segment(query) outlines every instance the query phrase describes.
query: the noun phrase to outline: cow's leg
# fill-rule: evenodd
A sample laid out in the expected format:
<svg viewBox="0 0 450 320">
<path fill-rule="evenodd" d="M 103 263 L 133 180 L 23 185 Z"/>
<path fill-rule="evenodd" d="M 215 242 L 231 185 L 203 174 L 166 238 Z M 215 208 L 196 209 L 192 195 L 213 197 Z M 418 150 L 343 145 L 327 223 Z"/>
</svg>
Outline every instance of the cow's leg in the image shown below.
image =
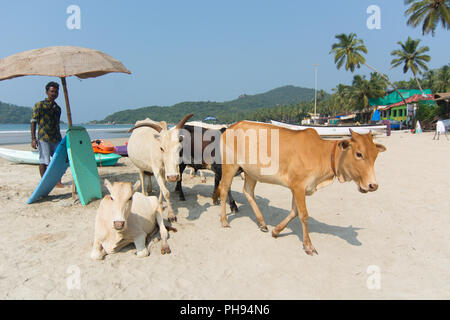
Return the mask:
<svg viewBox="0 0 450 320">
<path fill-rule="evenodd" d="M 167 230 L 164 224 L 162 212 L 162 207 L 161 207 L 157 209 L 156 214 L 156 219 L 159 226 L 159 229 L 162 243 L 161 246 L 161 254 L 170 254 L 171 252 L 170 248 L 167 242 L 168 234 Z"/>
<path fill-rule="evenodd" d="M 256 216 L 259 226 L 259 227 L 263 232 L 267 232 L 269 230 L 268 229 L 261 212 L 259 208 L 256 203 L 254 196 L 254 191 L 257 181 L 253 179 L 246 174 L 245 177 L 243 192 L 250 204 Z"/>
<path fill-rule="evenodd" d="M 236 213 L 239 211 L 235 201 L 232 196 L 231 191 L 231 187 L 228 192 L 228 199 L 231 211 L 231 212 L 235 214 Z"/>
<path fill-rule="evenodd" d="M 221 180 L 219 186 L 219 192 L 221 200 L 221 222 L 223 227 L 230 227 L 228 220 L 226 216 L 226 205 L 227 195 L 231 185 L 233 177 L 239 168 L 239 165 L 227 164 L 222 164 L 222 175 Z"/>
<path fill-rule="evenodd" d="M 284 229 L 290 221 L 294 219 L 298 214 L 298 213 L 295 201 L 293 196 L 292 201 L 292 207 L 290 212 L 288 216 L 273 229 L 272 234 L 272 235 L 275 239 L 283 229 L 284 231 Z"/>
<path fill-rule="evenodd" d="M 182 181 L 183 173 L 186 167 L 186 164 L 182 163 L 179 166 L 180 176 L 180 180 L 177 182 L 175 190 L 179 192 L 179 198 L 181 201 L 185 201 L 185 197 L 182 188 Z"/>
<path fill-rule="evenodd" d="M 198 170 L 200 171 L 201 181 L 202 183 L 206 183 L 206 178 L 205 178 L 203 170 Z"/>
<path fill-rule="evenodd" d="M 160 204 L 162 199 L 162 195 L 163 195 L 165 200 L 166 200 L 168 208 L 168 218 L 170 222 L 175 221 L 177 220 L 175 215 L 174 214 L 172 206 L 170 200 L 170 194 L 165 184 L 165 180 L 162 175 L 158 173 L 157 175 L 155 172 L 155 177 L 157 181 L 161 191 L 160 194 Z"/>
<path fill-rule="evenodd" d="M 147 192 L 147 194 L 150 195 L 152 194 L 152 187 L 151 174 L 148 174 L 146 175 L 148 179 Z"/>
<path fill-rule="evenodd" d="M 214 206 L 215 205 L 217 205 L 220 203 L 219 196 L 219 185 L 222 173 L 221 166 L 222 165 L 217 164 L 213 164 L 211 167 L 212 170 L 215 174 L 214 185 L 214 189 L 212 197 Z"/>
<path fill-rule="evenodd" d="M 136 247 L 136 253 L 137 257 L 142 258 L 140 257 L 145 257 L 149 255 L 149 252 L 145 245 L 147 234 L 144 232 L 140 232 L 140 233 L 136 235 L 134 239 L 134 243 Z"/>
<path fill-rule="evenodd" d="M 215 173 L 215 176 L 214 191 L 212 196 L 214 205 L 218 205 L 220 203 L 219 198 L 219 188 L 218 188 L 220 181 L 222 173 L 222 168 L 220 164 L 214 164 L 211 166 L 211 170 Z M 239 211 L 237 207 L 236 203 L 232 197 L 231 193 L 231 189 L 229 189 L 228 193 L 228 197 L 230 208 L 232 213 L 236 213 Z"/>
<path fill-rule="evenodd" d="M 101 241 L 97 239 L 94 239 L 94 243 L 92 249 L 90 257 L 95 260 L 102 260 L 103 258 L 106 254 L 106 252 L 102 246 Z"/>
<path fill-rule="evenodd" d="M 148 195 L 146 190 L 145 189 L 145 172 L 143 170 L 139 170 L 141 185 L 141 189 L 143 194 L 146 196 Z"/>
<path fill-rule="evenodd" d="M 318 254 L 316 250 L 312 244 L 309 236 L 308 227 L 308 214 L 306 206 L 306 202 L 305 193 L 303 188 L 296 188 L 293 192 L 295 201 L 297 208 L 298 214 L 302 225 L 303 235 L 303 245 L 305 252 L 309 255 L 313 255 L 314 253 Z"/>
</svg>

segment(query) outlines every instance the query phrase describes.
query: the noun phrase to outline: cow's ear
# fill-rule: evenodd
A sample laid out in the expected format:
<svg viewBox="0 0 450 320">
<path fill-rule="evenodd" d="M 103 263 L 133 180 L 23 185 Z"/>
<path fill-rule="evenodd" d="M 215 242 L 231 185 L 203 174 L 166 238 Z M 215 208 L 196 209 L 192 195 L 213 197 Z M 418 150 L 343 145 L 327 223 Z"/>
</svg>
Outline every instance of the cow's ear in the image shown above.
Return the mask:
<svg viewBox="0 0 450 320">
<path fill-rule="evenodd" d="M 133 194 L 138 191 L 141 182 L 138 180 L 133 186 L 133 190 L 132 188 Z"/>
<path fill-rule="evenodd" d="M 155 139 L 159 142 L 160 142 L 160 134 L 155 134 L 153 135 Z"/>
<path fill-rule="evenodd" d="M 348 140 L 341 140 L 338 144 L 339 147 L 343 150 L 345 150 L 349 148 L 350 146 L 350 141 Z"/>
<path fill-rule="evenodd" d="M 387 150 L 385 146 L 381 144 L 375 144 L 379 152 L 383 152 Z"/>
<path fill-rule="evenodd" d="M 105 185 L 110 194 L 112 194 L 112 186 L 111 182 L 107 179 L 104 180 L 104 185 Z"/>
</svg>

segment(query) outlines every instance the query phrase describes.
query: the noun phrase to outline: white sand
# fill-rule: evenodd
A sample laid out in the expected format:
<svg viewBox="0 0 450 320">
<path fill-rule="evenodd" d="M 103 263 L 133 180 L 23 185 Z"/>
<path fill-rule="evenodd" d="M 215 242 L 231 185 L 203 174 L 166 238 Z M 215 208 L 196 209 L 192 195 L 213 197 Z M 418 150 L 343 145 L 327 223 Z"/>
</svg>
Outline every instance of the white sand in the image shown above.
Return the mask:
<svg viewBox="0 0 450 320">
<path fill-rule="evenodd" d="M 302 251 L 300 219 L 293 220 L 277 240 L 259 230 L 251 208 L 241 192 L 244 183 L 239 177 L 235 178 L 232 187 L 240 212 L 229 216 L 231 229 L 222 228 L 219 221 L 220 207 L 212 205 L 213 176 L 208 174 L 207 184 L 201 184 L 199 175 L 192 179 L 185 173 L 184 188 L 187 202 L 179 202 L 177 193 L 172 193 L 173 204 L 178 216 L 177 233 L 170 232 L 169 243 L 173 254 L 161 256 L 156 236 L 150 242 L 150 256 L 142 259 L 136 258 L 134 246 L 130 245 L 117 254 L 109 255 L 102 261 L 92 261 L 89 257 L 93 236 L 94 216 L 100 200 L 94 201 L 85 207 L 72 202 L 70 188 L 54 190 L 48 199 L 29 206 L 26 201 L 39 181 L 38 166 L 12 164 L 4 159 L 0 161 L 0 299 L 211 299 L 428 299 L 450 299 L 450 142 L 443 137 L 440 141 L 432 141 L 433 132 L 416 135 L 396 132 L 390 137 L 380 137 L 377 142 L 385 144 L 388 150 L 380 155 L 376 163 L 376 172 L 380 188 L 376 193 L 360 194 L 354 183 L 341 184 L 337 182 L 308 198 L 310 237 L 320 255 L 309 257 Z M 278 186 L 258 184 L 256 188 L 257 200 L 270 230 L 288 214 L 291 202 L 290 190 Z M 137 181 L 137 171 L 126 157 L 115 167 L 99 168 L 99 175 L 115 181 Z M 368 267 L 374 265 L 380 269 L 381 289 L 367 289 Z M 80 271 L 80 289 L 72 286 L 76 271 Z M 71 177 L 69 169 L 63 179 L 63 183 L 70 185 Z M 174 184 L 169 184 L 169 190 L 174 190 Z"/>
</svg>

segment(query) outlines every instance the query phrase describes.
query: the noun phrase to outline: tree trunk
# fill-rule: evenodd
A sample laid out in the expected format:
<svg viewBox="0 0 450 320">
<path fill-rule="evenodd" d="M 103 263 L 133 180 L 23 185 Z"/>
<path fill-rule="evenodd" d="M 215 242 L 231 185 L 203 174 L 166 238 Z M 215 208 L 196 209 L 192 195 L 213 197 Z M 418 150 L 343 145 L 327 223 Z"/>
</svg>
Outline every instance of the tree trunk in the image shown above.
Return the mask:
<svg viewBox="0 0 450 320">
<path fill-rule="evenodd" d="M 365 63 L 363 64 L 367 66 L 367 67 L 373 70 L 384 78 L 394 89 L 400 96 L 406 106 L 407 106 L 407 103 L 403 96 L 401 94 L 396 87 L 388 78 L 388 77 L 381 73 L 377 70 L 369 65 Z"/>
<path fill-rule="evenodd" d="M 413 72 L 414 78 L 422 94 L 423 97 L 425 95 L 421 86 L 419 82 L 415 73 L 416 72 Z"/>
</svg>

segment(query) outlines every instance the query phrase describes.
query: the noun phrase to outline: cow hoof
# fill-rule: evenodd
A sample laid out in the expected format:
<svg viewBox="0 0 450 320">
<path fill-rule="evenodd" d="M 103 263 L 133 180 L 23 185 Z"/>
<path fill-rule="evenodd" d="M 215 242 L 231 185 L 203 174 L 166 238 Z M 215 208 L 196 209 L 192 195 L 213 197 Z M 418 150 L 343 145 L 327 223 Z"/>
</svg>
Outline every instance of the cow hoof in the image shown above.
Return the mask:
<svg viewBox="0 0 450 320">
<path fill-rule="evenodd" d="M 266 232 L 268 232 L 268 229 L 266 225 L 262 226 L 259 227 L 261 231 Z"/>
<path fill-rule="evenodd" d="M 275 232 L 275 230 L 272 231 L 272 236 L 273 238 L 277 238 L 279 234 L 280 233 Z"/>
<path fill-rule="evenodd" d="M 162 246 L 161 249 L 161 254 L 163 254 L 163 255 L 167 253 L 168 254 L 172 253 L 171 252 L 170 248 L 167 244 L 166 246 Z"/>
<path fill-rule="evenodd" d="M 231 212 L 234 214 L 238 213 L 238 208 L 236 207 L 231 207 Z"/>
<path fill-rule="evenodd" d="M 149 256 L 149 251 L 146 249 L 144 249 L 138 252 L 136 252 L 136 256 L 139 258 L 141 258 Z"/>
<path fill-rule="evenodd" d="M 172 215 L 168 217 L 169 222 L 176 222 L 177 221 L 177 217 L 173 215 Z"/>
<path fill-rule="evenodd" d="M 228 221 L 222 221 L 222 227 L 227 228 L 231 228 L 230 223 L 229 225 Z"/>
<path fill-rule="evenodd" d="M 318 253 L 314 247 L 312 246 L 308 246 L 308 247 L 307 249 L 304 245 L 303 249 L 304 248 L 306 254 L 312 256 L 315 254 L 318 255 Z"/>
<path fill-rule="evenodd" d="M 96 252 L 95 251 L 91 252 L 91 256 L 90 254 L 91 259 L 96 260 L 101 260 L 105 257 L 104 256 L 101 252 Z"/>
<path fill-rule="evenodd" d="M 220 200 L 215 200 L 217 201 L 213 201 L 213 205 L 219 205 L 220 204 Z"/>
<path fill-rule="evenodd" d="M 180 196 L 179 200 L 182 201 L 186 201 L 184 196 L 182 197 Z"/>
</svg>

